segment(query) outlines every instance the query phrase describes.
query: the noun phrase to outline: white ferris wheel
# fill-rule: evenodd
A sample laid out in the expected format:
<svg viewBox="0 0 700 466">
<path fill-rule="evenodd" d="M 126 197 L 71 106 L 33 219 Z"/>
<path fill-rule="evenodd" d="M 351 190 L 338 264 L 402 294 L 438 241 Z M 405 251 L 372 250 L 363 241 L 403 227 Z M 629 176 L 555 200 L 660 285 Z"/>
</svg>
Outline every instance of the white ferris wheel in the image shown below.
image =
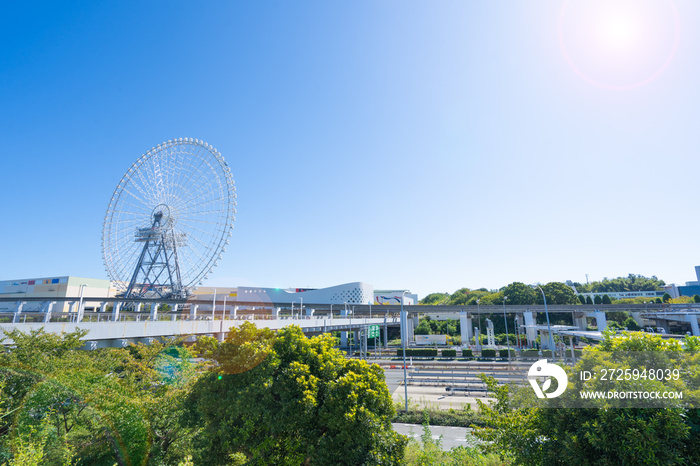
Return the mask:
<svg viewBox="0 0 700 466">
<path fill-rule="evenodd" d="M 236 202 L 235 186 L 229 167 L 219 152 L 209 144 L 193 138 L 181 138 L 162 143 L 142 155 L 123 176 L 112 196 L 103 222 L 102 245 L 103 259 L 109 276 L 126 298 L 161 298 L 184 299 L 191 293 L 190 289 L 203 281 L 219 260 L 232 233 Z"/>
</svg>

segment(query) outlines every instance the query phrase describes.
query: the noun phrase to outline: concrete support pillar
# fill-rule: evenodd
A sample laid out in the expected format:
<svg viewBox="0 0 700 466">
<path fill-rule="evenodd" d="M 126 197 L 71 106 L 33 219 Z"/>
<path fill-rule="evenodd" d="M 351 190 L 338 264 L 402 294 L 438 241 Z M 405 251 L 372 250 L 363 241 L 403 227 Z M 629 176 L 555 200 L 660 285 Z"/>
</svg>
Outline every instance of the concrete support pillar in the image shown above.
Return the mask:
<svg viewBox="0 0 700 466">
<path fill-rule="evenodd" d="M 177 304 L 173 304 L 171 310 L 172 313 L 177 313 L 179 309 L 179 304 L 175 303 Z"/>
<path fill-rule="evenodd" d="M 139 303 L 136 305 L 135 312 L 140 313 L 142 311 L 143 303 Z"/>
<path fill-rule="evenodd" d="M 687 322 L 689 322 L 691 327 L 691 332 L 693 336 L 700 336 L 700 329 L 698 325 L 698 320 L 697 315 L 691 314 L 686 314 L 685 317 Z"/>
<path fill-rule="evenodd" d="M 84 314 L 84 309 L 85 303 L 83 302 L 84 303 L 79 303 L 77 310 L 76 322 L 80 322 L 83 320 Z"/>
<path fill-rule="evenodd" d="M 46 323 L 50 322 L 53 307 L 56 302 L 50 301 L 52 302 L 45 302 L 43 305 L 42 309 L 44 312 L 44 323 Z"/>
<path fill-rule="evenodd" d="M 279 315 L 281 311 L 281 308 L 279 307 L 275 307 L 273 311 L 273 315 L 275 320 L 279 319 Z M 235 317 L 235 314 L 234 315 Z"/>
<path fill-rule="evenodd" d="M 472 334 L 472 319 L 471 315 L 464 311 L 460 312 L 460 331 L 462 346 L 465 346 L 469 344 L 473 335 Z"/>
<path fill-rule="evenodd" d="M 73 313 L 75 312 L 75 307 L 77 303 L 72 301 L 67 303 L 69 307 L 68 312 L 72 314 Z"/>
<path fill-rule="evenodd" d="M 388 344 L 388 330 L 387 317 L 385 317 L 384 320 L 384 329 L 383 327 L 384 333 L 384 349 L 386 349 Z"/>
<path fill-rule="evenodd" d="M 576 365 L 575 348 L 573 342 L 573 336 L 569 336 L 569 341 L 571 353 L 572 363 Z"/>
<path fill-rule="evenodd" d="M 113 307 L 112 316 L 112 321 L 116 322 L 117 321 L 119 320 L 120 314 L 121 302 L 115 302 Z"/>
<path fill-rule="evenodd" d="M 489 319 L 486 319 L 487 327 L 487 346 L 496 348 L 495 347 L 495 338 L 493 322 Z"/>
<path fill-rule="evenodd" d="M 657 325 L 656 329 L 658 333 L 666 333 L 666 334 L 670 333 L 669 321 L 665 319 L 657 319 L 656 321 L 656 325 Z"/>
<path fill-rule="evenodd" d="M 314 315 L 315 311 L 315 309 L 311 309 L 307 308 L 305 310 L 305 315 L 308 317 L 312 317 Z"/>
<path fill-rule="evenodd" d="M 19 322 L 23 308 L 25 303 L 21 301 L 17 301 L 14 310 L 13 321 L 11 322 L 15 323 L 19 323 Z"/>
<path fill-rule="evenodd" d="M 481 335 L 478 328 L 474 327 L 473 331 L 475 339 L 476 351 L 480 352 L 482 348 L 481 341 Z"/>
<path fill-rule="evenodd" d="M 151 304 L 150 315 L 150 317 L 149 317 L 151 321 L 156 321 L 158 317 L 158 311 L 159 303 L 155 302 Z"/>
<path fill-rule="evenodd" d="M 533 347 L 536 341 L 537 336 L 536 323 L 534 312 L 530 311 L 523 312 L 524 324 L 526 331 L 526 335 L 527 339 L 528 347 Z"/>
<path fill-rule="evenodd" d="M 586 313 L 582 312 L 573 312 L 573 325 L 577 327 L 579 330 L 586 331 L 587 329 L 587 318 Z"/>
<path fill-rule="evenodd" d="M 196 320 L 197 316 L 197 312 L 198 306 L 197 304 L 192 304 L 190 307 L 190 320 Z"/>
<path fill-rule="evenodd" d="M 596 310 L 594 313 L 596 321 L 597 329 L 601 332 L 607 329 L 607 322 L 605 314 L 603 311 Z"/>
<path fill-rule="evenodd" d="M 233 306 L 232 310 L 230 315 L 231 319 L 237 319 L 237 312 L 239 308 L 239 306 Z M 280 311 L 280 308 L 276 308 L 275 318 L 277 318 Z"/>
<path fill-rule="evenodd" d="M 639 312 L 630 312 L 631 316 L 640 327 L 640 328 L 644 328 L 645 327 L 644 322 L 641 316 L 641 313 Z"/>
<path fill-rule="evenodd" d="M 107 302 L 101 302 L 100 305 L 100 313 L 106 313 L 107 306 Z"/>
</svg>

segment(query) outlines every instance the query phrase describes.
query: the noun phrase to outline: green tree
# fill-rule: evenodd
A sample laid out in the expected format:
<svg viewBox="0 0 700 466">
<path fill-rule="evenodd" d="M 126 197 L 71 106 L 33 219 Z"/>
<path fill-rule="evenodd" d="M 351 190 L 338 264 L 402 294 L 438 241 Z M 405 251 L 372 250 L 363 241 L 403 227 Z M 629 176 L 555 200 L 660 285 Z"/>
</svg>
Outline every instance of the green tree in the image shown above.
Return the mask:
<svg viewBox="0 0 700 466">
<path fill-rule="evenodd" d="M 24 333 L 14 330 L 4 332 L 13 342 L 13 350 L 0 352 L 0 385 L 4 386 L 3 404 L 8 408 L 8 414 L 0 419 L 0 455 L 18 462 L 26 452 L 40 453 L 45 464 L 67 464 L 77 461 L 92 465 L 177 463 L 188 452 L 191 432 L 178 424 L 179 412 L 187 387 L 194 376 L 188 353 L 181 353 L 175 348 L 175 356 L 170 356 L 162 344 L 132 346 L 126 349 L 109 348 L 93 351 L 82 351 L 84 332 L 80 331 L 59 335 L 49 334 L 41 330 Z"/>
<path fill-rule="evenodd" d="M 603 302 L 602 297 L 600 295 L 596 295 L 594 298 L 594 304 L 602 304 Z"/>
<path fill-rule="evenodd" d="M 661 299 L 663 303 L 668 303 L 672 298 L 670 294 L 668 293 L 664 293 Z"/>
<path fill-rule="evenodd" d="M 590 304 L 588 305 L 594 304 L 592 299 L 591 299 L 590 295 L 587 295 L 586 298 L 586 303 L 584 304 Z"/>
<path fill-rule="evenodd" d="M 586 304 L 586 297 L 583 295 L 577 295 L 578 299 L 581 304 Z"/>
<path fill-rule="evenodd" d="M 612 304 L 610 297 L 606 294 L 602 296 L 602 304 Z"/>
<path fill-rule="evenodd" d="M 557 282 L 551 282 L 541 286 L 544 292 L 547 300 L 547 304 L 573 305 L 580 303 L 573 289 L 563 283 Z M 537 304 L 543 304 L 541 292 L 540 294 L 538 290 L 537 299 Z"/>
<path fill-rule="evenodd" d="M 481 405 L 484 415 L 491 427 L 477 430 L 476 435 L 490 443 L 487 448 L 500 453 L 503 458 L 513 458 L 515 464 L 534 465 L 548 464 L 555 465 L 576 464 L 599 465 L 628 464 L 698 464 L 700 457 L 699 445 L 698 410 L 684 408 L 680 406 L 663 408 L 618 407 L 608 400 L 596 400 L 597 407 L 563 408 L 563 401 L 573 400 L 583 388 L 596 390 L 609 389 L 609 382 L 594 379 L 584 381 L 570 375 L 585 369 L 624 367 L 629 368 L 631 362 L 638 358 L 648 363 L 653 360 L 656 367 L 682 367 L 685 373 L 695 373 L 700 367 L 700 360 L 696 352 L 700 347 L 700 337 L 687 337 L 684 346 L 678 341 L 665 339 L 660 336 L 635 332 L 614 336 L 609 331 L 600 346 L 584 352 L 575 369 L 570 371 L 569 386 L 566 392 L 556 399 L 538 400 L 529 387 L 498 386 L 494 379 L 486 379 L 496 400 L 492 406 Z M 673 388 L 697 397 L 698 379 L 687 377 Z M 659 381 L 641 380 L 632 385 L 641 391 L 657 388 Z"/>
<path fill-rule="evenodd" d="M 522 305 L 535 304 L 537 301 L 537 294 L 540 290 L 535 291 L 532 287 L 520 282 L 513 282 L 500 291 L 502 295 L 500 301 L 502 303 L 503 297 L 507 297 L 507 303 L 511 305 Z"/>
<path fill-rule="evenodd" d="M 630 274 L 626 277 L 620 277 L 612 279 L 605 278 L 601 281 L 595 281 L 588 284 L 580 284 L 578 282 L 575 286 L 579 292 L 598 292 L 602 293 L 634 291 L 660 291 L 665 284 L 664 280 L 660 280 L 655 276 L 648 278 L 641 275 Z"/>
<path fill-rule="evenodd" d="M 693 296 L 693 301 L 696 303 L 700 303 L 700 295 L 696 295 L 698 294 L 694 295 Z"/>
<path fill-rule="evenodd" d="M 346 360 L 340 352 L 333 348 L 334 342 L 328 335 L 307 338 L 298 326 L 287 327 L 271 337 L 247 322 L 238 329 L 232 328 L 228 338 L 213 351 L 216 368 L 201 378 L 188 397 L 186 418 L 189 426 L 202 428 L 196 442 L 195 463 L 212 465 L 228 464 L 230 455 L 243 453 L 251 464 L 297 465 L 302 464 L 358 465 L 363 464 L 401 464 L 407 439 L 395 433 L 391 427 L 394 410 L 381 367 L 358 360 Z M 228 373 L 226 367 L 246 367 L 246 361 L 255 361 L 248 371 Z M 245 340 L 255 341 L 242 351 Z"/>
<path fill-rule="evenodd" d="M 450 297 L 449 293 L 431 293 L 420 300 L 420 304 L 427 305 L 436 305 L 445 304 L 449 301 Z"/>
</svg>

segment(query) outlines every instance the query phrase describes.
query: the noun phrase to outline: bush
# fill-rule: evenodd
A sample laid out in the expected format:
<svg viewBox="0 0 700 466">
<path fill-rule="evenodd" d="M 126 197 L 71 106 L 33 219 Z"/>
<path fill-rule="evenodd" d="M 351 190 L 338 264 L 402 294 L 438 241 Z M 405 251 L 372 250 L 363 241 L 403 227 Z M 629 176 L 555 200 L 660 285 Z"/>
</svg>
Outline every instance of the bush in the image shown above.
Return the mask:
<svg viewBox="0 0 700 466">
<path fill-rule="evenodd" d="M 496 355 L 496 350 L 494 349 L 482 349 L 482 353 L 481 356 L 484 357 L 495 357 Z"/>
<path fill-rule="evenodd" d="M 454 349 L 446 349 L 442 350 L 442 357 L 449 358 L 455 358 L 457 354 L 457 351 Z"/>
<path fill-rule="evenodd" d="M 462 352 L 462 357 L 473 357 L 473 351 L 470 349 L 463 349 Z"/>
<path fill-rule="evenodd" d="M 507 358 L 508 356 L 509 350 L 507 349 L 500 349 L 499 352 L 499 357 L 503 358 Z M 515 356 L 515 352 L 512 350 L 510 350 L 510 354 L 512 358 L 513 357 Z"/>
<path fill-rule="evenodd" d="M 539 356 L 539 351 L 534 349 L 529 349 L 531 350 L 524 350 L 520 353 L 522 357 L 527 358 L 538 358 Z"/>
</svg>

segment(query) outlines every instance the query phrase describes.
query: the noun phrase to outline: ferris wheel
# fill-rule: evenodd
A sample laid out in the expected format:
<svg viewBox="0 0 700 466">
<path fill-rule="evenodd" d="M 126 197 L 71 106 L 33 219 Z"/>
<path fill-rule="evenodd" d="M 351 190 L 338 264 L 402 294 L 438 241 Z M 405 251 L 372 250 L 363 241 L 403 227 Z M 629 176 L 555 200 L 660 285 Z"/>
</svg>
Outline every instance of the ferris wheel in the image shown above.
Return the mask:
<svg viewBox="0 0 700 466">
<path fill-rule="evenodd" d="M 191 288 L 202 282 L 219 260 L 232 233 L 236 202 L 235 186 L 229 167 L 219 152 L 209 144 L 193 138 L 180 138 L 162 143 L 142 155 L 126 172 L 112 195 L 103 223 L 102 246 L 104 264 L 111 279 L 126 298 L 186 298 L 191 292 Z"/>
</svg>

